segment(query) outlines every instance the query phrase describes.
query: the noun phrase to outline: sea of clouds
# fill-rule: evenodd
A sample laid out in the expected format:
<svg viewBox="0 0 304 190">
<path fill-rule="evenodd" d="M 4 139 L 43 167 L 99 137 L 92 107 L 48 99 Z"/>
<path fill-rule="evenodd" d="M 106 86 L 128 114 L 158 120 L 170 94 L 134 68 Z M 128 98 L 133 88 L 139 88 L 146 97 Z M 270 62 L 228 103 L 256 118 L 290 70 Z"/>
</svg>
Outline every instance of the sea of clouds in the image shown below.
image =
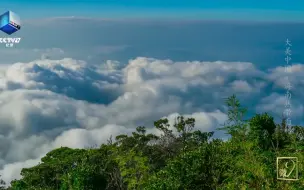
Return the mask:
<svg viewBox="0 0 304 190">
<path fill-rule="evenodd" d="M 196 128 L 205 131 L 213 131 L 227 120 L 224 98 L 236 93 L 243 100 L 245 105 L 251 106 L 252 112 L 260 112 L 269 111 L 279 117 L 284 109 L 284 76 L 288 76 L 294 88 L 293 93 L 298 97 L 303 95 L 304 69 L 303 64 L 294 64 L 289 73 L 285 72 L 284 65 L 265 71 L 259 70 L 250 62 L 225 62 L 221 61 L 211 62 L 196 61 L 190 62 L 178 62 L 141 57 L 130 60 L 127 64 L 122 64 L 117 61 L 106 61 L 101 64 L 88 64 L 84 61 L 67 58 L 56 60 L 44 58 L 25 63 L 18 63 L 7 65 L 1 65 L 0 74 L 0 162 L 2 178 L 7 182 L 20 177 L 21 168 L 36 165 L 42 156 L 52 149 L 64 146 L 75 148 L 82 148 L 106 142 L 111 137 L 123 133 L 131 133 L 138 125 L 146 125 L 151 133 L 158 133 L 153 127 L 153 121 L 165 116 L 172 121 L 179 113 L 196 119 Z M 294 97 L 292 118 L 299 122 L 302 116 L 303 106 L 299 98 Z M 216 133 L 217 137 L 225 137 L 220 133 Z"/>
<path fill-rule="evenodd" d="M 191 21 L 110 21 L 98 19 L 63 18 L 24 21 L 22 30 L 12 36 L 22 38 L 21 42 L 13 48 L 0 47 L 0 175 L 8 183 L 13 179 L 20 178 L 21 168 L 35 166 L 48 151 L 63 146 L 78 148 L 88 147 L 107 142 L 108 138 L 124 133 L 130 134 L 138 126 L 147 126 L 149 132 L 159 134 L 153 127 L 153 121 L 166 117 L 172 122 L 179 114 L 196 118 L 196 128 L 205 131 L 213 131 L 227 120 L 225 101 L 227 97 L 235 93 L 243 105 L 249 108 L 249 115 L 256 113 L 269 112 L 279 121 L 284 110 L 285 99 L 284 95 L 287 75 L 292 85 L 292 123 L 303 124 L 303 120 L 304 66 L 303 41 L 304 24 L 290 23 L 266 23 Z M 284 51 L 286 37 L 292 40 L 292 58 L 293 66 L 289 72 L 285 72 Z M 216 131 L 215 137 L 227 138 L 222 132 Z M 1 33 L 0 37 L 8 37 Z"/>
</svg>

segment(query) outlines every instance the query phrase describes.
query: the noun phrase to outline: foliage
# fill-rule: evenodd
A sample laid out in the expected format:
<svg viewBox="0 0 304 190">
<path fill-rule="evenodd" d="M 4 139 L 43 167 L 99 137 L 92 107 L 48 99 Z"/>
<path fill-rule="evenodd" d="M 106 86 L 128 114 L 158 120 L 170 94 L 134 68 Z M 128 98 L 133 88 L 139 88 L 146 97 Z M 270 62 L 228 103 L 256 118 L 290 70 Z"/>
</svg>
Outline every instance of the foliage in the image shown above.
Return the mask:
<svg viewBox="0 0 304 190">
<path fill-rule="evenodd" d="M 273 117 L 267 113 L 257 114 L 246 120 L 246 108 L 242 107 L 238 99 L 234 95 L 226 99 L 228 121 L 219 129 L 225 131 L 229 136 L 228 140 L 224 140 L 213 138 L 213 132 L 204 132 L 196 130 L 194 118 L 177 117 L 173 125 L 170 125 L 168 119 L 164 118 L 154 122 L 155 129 L 159 130 L 160 135 L 148 134 L 145 127 L 139 126 L 130 136 L 123 134 L 116 137 L 115 142 L 111 140 L 97 148 L 83 149 L 74 149 L 63 147 L 53 150 L 41 159 L 41 163 L 31 168 L 25 168 L 21 170 L 22 179 L 11 181 L 11 186 L 6 189 L 17 190 L 22 189 L 36 190 L 40 189 L 47 190 L 124 190 L 128 189 L 143 190 L 178 190 L 253 189 L 261 190 L 280 189 L 285 190 L 298 189 L 304 189 L 304 163 L 299 161 L 299 180 L 288 182 L 277 180 L 276 169 L 276 157 L 283 156 L 296 156 L 300 161 L 304 161 L 304 128 L 300 126 L 287 127 L 284 117 L 281 123 L 275 123 Z M 5 189 L 4 183 L 0 180 L 0 189 Z"/>
</svg>

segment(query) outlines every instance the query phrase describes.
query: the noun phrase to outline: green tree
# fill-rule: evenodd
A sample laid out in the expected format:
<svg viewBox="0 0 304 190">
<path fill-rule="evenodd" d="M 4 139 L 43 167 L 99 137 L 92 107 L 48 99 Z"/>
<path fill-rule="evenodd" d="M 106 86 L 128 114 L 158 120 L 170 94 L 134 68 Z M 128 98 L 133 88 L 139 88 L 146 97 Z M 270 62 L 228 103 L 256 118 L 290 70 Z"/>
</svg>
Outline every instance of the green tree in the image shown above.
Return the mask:
<svg viewBox="0 0 304 190">
<path fill-rule="evenodd" d="M 85 189 L 90 190 L 95 190 L 106 189 L 107 185 L 107 169 L 106 165 L 108 164 L 107 158 L 106 158 L 102 149 L 91 149 L 86 151 L 86 153 L 80 161 L 73 163 L 73 167 L 64 174 L 61 178 L 62 181 L 60 189 L 65 190 L 71 190 L 69 189 L 77 190 L 81 190 Z"/>
<path fill-rule="evenodd" d="M 133 189 L 137 190 L 138 189 L 142 189 L 143 185 L 149 174 L 149 169 L 148 160 L 146 157 L 142 156 L 142 154 L 132 150 L 125 153 L 118 153 L 116 157 L 116 161 L 117 161 L 120 168 L 121 174 L 125 183 L 127 184 L 128 189 Z"/>
<path fill-rule="evenodd" d="M 222 177 L 225 167 L 223 162 L 225 157 L 225 152 L 223 148 L 223 142 L 218 140 L 214 140 L 210 142 L 202 145 L 196 150 L 191 151 L 181 154 L 171 161 L 168 164 L 165 168 L 154 175 L 150 178 L 146 185 L 144 189 L 149 190 L 156 190 L 160 189 L 165 190 L 177 190 L 181 189 L 186 190 L 216 189 L 223 179 Z"/>
<path fill-rule="evenodd" d="M 263 149 L 267 150 L 271 148 L 274 148 L 273 136 L 275 132 L 276 126 L 273 117 L 270 116 L 266 113 L 262 114 L 258 114 L 253 117 L 249 120 L 249 127 L 250 125 L 249 134 L 250 140 L 258 142 L 257 143 L 257 145 Z"/>
<path fill-rule="evenodd" d="M 225 100 L 225 102 L 228 108 L 227 114 L 228 118 L 227 122 L 226 122 L 222 128 L 219 128 L 219 130 L 223 130 L 227 133 L 225 134 L 231 135 L 232 139 L 232 140 L 243 141 L 244 141 L 247 135 L 248 131 L 248 124 L 245 120 L 244 118 L 246 113 L 247 113 L 247 109 L 241 106 L 240 102 L 235 95 L 232 95 Z"/>
</svg>

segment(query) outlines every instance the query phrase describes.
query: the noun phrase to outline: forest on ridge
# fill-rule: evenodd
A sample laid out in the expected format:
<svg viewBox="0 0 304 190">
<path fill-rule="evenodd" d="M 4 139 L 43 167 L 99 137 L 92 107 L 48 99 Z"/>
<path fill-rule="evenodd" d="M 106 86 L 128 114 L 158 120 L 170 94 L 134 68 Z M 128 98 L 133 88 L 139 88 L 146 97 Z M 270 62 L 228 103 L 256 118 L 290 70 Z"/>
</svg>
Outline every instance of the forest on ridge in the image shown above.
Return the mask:
<svg viewBox="0 0 304 190">
<path fill-rule="evenodd" d="M 303 162 L 304 158 L 304 128 L 300 126 L 287 126 L 284 117 L 280 123 L 275 123 L 273 117 L 267 113 L 256 114 L 245 120 L 247 112 L 235 95 L 226 99 L 228 121 L 217 130 L 223 130 L 229 135 L 229 139 L 225 140 L 213 138 L 213 132 L 203 132 L 195 129 L 195 118 L 177 117 L 174 125 L 170 126 L 168 119 L 161 119 L 154 122 L 154 127 L 161 131 L 161 135 L 148 134 L 144 126 L 140 126 L 130 135 L 121 134 L 108 140 L 108 144 L 103 144 L 98 147 L 79 149 L 72 149 L 65 146 L 51 151 L 44 156 L 39 164 L 30 168 L 23 168 L 21 172 L 22 179 L 12 181 L 8 188 L 3 181 L 0 189 L 15 190 L 150 190 L 243 190 L 251 189 L 262 190 L 274 189 L 285 190 L 304 190 Z M 298 180 L 294 181 L 277 180 L 276 158 L 285 156 L 298 158 Z M 295 175 L 296 170 L 292 170 L 290 176 Z"/>
</svg>

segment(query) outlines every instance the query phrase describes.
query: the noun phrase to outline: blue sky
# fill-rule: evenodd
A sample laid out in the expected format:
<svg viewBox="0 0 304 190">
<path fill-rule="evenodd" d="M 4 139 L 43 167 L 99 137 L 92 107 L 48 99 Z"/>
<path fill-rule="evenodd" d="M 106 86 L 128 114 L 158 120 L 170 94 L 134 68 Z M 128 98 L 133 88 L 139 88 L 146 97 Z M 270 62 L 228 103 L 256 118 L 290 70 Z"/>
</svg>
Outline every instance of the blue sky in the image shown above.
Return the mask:
<svg viewBox="0 0 304 190">
<path fill-rule="evenodd" d="M 229 19 L 240 20 L 244 19 L 257 20 L 265 19 L 272 20 L 303 20 L 304 12 L 304 2 L 300 0 L 269 0 L 265 1 L 257 0 L 175 0 L 60 0 L 46 0 L 42 1 L 34 0 L 1 0 L 1 11 L 5 11 L 8 9 L 18 13 L 23 18 L 37 18 L 46 17 L 69 16 L 83 16 L 94 17 L 117 18 L 151 18 L 159 17 L 168 18 L 213 19 Z"/>
</svg>

